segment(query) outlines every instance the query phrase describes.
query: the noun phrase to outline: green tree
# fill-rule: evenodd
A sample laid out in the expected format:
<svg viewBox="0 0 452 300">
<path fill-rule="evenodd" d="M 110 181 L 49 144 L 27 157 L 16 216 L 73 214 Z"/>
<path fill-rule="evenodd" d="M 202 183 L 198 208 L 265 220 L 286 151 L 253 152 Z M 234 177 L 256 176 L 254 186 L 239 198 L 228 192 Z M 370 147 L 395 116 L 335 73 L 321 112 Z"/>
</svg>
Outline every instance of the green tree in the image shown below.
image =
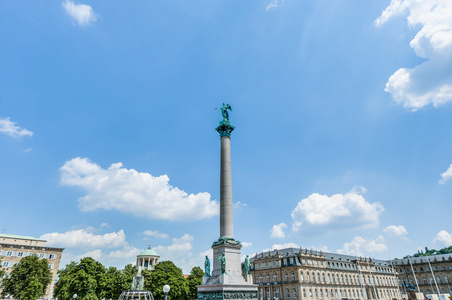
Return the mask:
<svg viewBox="0 0 452 300">
<path fill-rule="evenodd" d="M 202 283 L 202 279 L 205 274 L 205 272 L 198 266 L 194 266 L 196 267 L 193 267 L 187 279 L 188 283 L 189 292 L 188 293 L 188 299 L 197 299 L 197 286 L 201 285 Z"/>
<path fill-rule="evenodd" d="M 59 279 L 54 289 L 54 297 L 63 300 L 68 300 L 72 299 L 73 294 L 77 294 L 77 300 L 94 300 L 101 299 L 105 296 L 107 285 L 111 283 L 107 278 L 107 272 L 104 266 L 90 257 L 87 257 L 80 260 L 80 263 L 72 262 L 63 269 L 58 271 Z M 110 273 L 114 273 L 113 269 Z"/>
<path fill-rule="evenodd" d="M 0 257 L 0 283 L 3 277 L 6 273 L 3 269 L 2 266 L 2 260 Z"/>
<path fill-rule="evenodd" d="M 171 261 L 162 261 L 156 265 L 154 271 L 147 270 L 143 270 L 142 274 L 145 280 L 144 287 L 146 290 L 150 290 L 152 292 L 155 299 L 164 299 L 163 286 L 167 284 L 170 286 L 170 292 L 168 293 L 168 297 L 170 300 L 185 299 L 188 293 L 188 285 L 182 273 L 182 270 L 174 265 Z"/>
<path fill-rule="evenodd" d="M 32 255 L 22 258 L 20 261 L 13 269 L 9 277 L 3 280 L 3 290 L 1 295 L 4 299 L 9 295 L 17 299 L 36 299 L 44 295 L 47 287 L 50 283 L 52 278 L 47 259 L 39 259 L 36 255 Z"/>
</svg>

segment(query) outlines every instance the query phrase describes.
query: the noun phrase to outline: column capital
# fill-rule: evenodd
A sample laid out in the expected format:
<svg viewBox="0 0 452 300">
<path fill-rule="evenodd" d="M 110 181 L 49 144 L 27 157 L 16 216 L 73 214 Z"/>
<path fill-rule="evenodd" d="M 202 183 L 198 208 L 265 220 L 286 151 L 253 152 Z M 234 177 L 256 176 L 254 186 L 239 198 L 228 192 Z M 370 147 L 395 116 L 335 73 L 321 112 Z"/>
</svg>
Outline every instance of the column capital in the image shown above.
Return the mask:
<svg viewBox="0 0 452 300">
<path fill-rule="evenodd" d="M 225 136 L 230 137 L 231 132 L 233 131 L 235 127 L 231 125 L 230 125 L 229 121 L 224 119 L 225 120 L 222 120 L 216 130 L 220 135 L 220 137 L 224 137 Z"/>
</svg>

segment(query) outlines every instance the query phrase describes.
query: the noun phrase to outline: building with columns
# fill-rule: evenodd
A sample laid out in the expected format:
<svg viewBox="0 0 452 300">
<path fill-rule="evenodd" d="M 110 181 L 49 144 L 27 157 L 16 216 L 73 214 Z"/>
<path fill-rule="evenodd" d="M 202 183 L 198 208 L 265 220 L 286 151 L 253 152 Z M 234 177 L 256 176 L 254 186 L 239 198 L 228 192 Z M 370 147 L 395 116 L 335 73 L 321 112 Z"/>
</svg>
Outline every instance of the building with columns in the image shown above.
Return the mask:
<svg viewBox="0 0 452 300">
<path fill-rule="evenodd" d="M 259 300 L 277 300 L 320 299 L 324 300 L 357 299 L 369 300 L 374 299 L 385 299 L 389 300 L 394 298 L 401 299 L 396 276 L 390 263 L 382 260 L 372 259 L 298 248 L 288 248 L 264 252 L 256 255 L 250 259 L 253 278 L 254 284 L 258 285 L 258 294 Z"/>
<path fill-rule="evenodd" d="M 400 288 L 403 294 L 410 294 L 407 288 L 410 284 L 415 287 L 415 292 L 421 293 L 426 296 L 432 294 L 452 294 L 452 285 L 450 281 L 452 277 L 452 254 L 443 254 L 441 255 L 437 255 L 414 257 L 408 257 L 401 259 L 396 259 L 391 261 L 397 273 Z"/>
<path fill-rule="evenodd" d="M 146 269 L 153 270 L 155 265 L 158 264 L 159 260 L 159 256 L 155 251 L 151 249 L 151 244 L 150 246 L 149 244 L 148 249 L 144 250 L 139 254 L 137 256 L 137 260 L 136 265 L 137 267 L 141 267 L 141 269 Z"/>
</svg>

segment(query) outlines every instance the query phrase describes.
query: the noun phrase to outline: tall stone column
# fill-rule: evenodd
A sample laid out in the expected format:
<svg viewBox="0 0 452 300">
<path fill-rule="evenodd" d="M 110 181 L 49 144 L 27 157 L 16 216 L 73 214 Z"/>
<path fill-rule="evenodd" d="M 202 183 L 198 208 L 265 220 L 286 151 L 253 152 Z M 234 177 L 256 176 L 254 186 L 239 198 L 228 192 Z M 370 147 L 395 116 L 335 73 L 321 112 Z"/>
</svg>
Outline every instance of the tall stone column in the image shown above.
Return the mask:
<svg viewBox="0 0 452 300">
<path fill-rule="evenodd" d="M 233 213 L 232 190 L 231 161 L 230 137 L 228 136 L 221 136 L 221 159 L 220 182 L 220 238 L 233 238 Z"/>
<path fill-rule="evenodd" d="M 230 124 L 228 110 L 231 110 L 230 104 L 223 104 L 221 110 L 223 118 L 216 130 L 220 135 L 221 144 L 220 181 L 220 237 L 212 244 L 213 256 L 212 267 L 203 278 L 202 286 L 198 286 L 198 300 L 223 300 L 227 299 L 244 300 L 257 300 L 257 286 L 252 284 L 252 280 L 246 281 L 242 274 L 241 257 L 241 243 L 233 238 L 233 213 L 232 190 L 231 159 L 230 136 L 235 127 Z M 211 263 L 206 260 L 206 263 Z"/>
</svg>

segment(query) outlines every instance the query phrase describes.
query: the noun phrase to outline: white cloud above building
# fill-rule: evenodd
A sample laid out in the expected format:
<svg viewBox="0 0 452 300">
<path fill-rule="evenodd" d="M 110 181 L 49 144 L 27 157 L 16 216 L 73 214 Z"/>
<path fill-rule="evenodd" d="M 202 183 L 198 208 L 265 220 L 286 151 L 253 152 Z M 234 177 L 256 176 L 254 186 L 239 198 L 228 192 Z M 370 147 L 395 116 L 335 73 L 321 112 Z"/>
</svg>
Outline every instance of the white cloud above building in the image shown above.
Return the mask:
<svg viewBox="0 0 452 300">
<path fill-rule="evenodd" d="M 441 230 L 441 231 L 437 233 L 436 237 L 434 238 L 433 242 L 445 247 L 447 247 L 452 246 L 452 234 L 449 232 L 445 230 Z"/>
<path fill-rule="evenodd" d="M 161 239 L 164 239 L 169 238 L 169 235 L 165 233 L 161 233 L 157 230 L 153 231 L 154 230 L 147 230 L 143 232 L 144 235 Z"/>
<path fill-rule="evenodd" d="M 360 236 L 355 236 L 351 242 L 344 243 L 343 248 L 337 250 L 338 253 L 343 254 L 349 255 L 366 256 L 370 256 L 371 254 L 380 253 L 387 251 L 388 247 L 382 242 L 383 238 L 381 236 L 375 240 L 367 239 Z"/>
<path fill-rule="evenodd" d="M 270 231 L 271 233 L 271 238 L 285 238 L 286 235 L 284 231 L 287 227 L 288 226 L 284 223 L 279 223 L 281 224 L 273 225 L 273 226 Z"/>
<path fill-rule="evenodd" d="M 383 229 L 384 234 L 388 237 L 391 238 L 405 238 L 408 233 L 408 232 L 403 225 L 395 226 L 397 225 L 390 225 Z"/>
<path fill-rule="evenodd" d="M 65 10 L 69 15 L 78 25 L 82 26 L 86 26 L 96 21 L 97 20 L 97 16 L 94 12 L 91 6 L 86 4 L 76 4 L 73 2 L 68 0 L 62 3 Z"/>
<path fill-rule="evenodd" d="M 392 0 L 390 4 L 375 22 L 376 27 L 382 26 L 392 18 L 398 16 L 406 16 L 410 28 L 420 28 L 410 44 L 417 56 L 428 60 L 412 68 L 400 68 L 390 77 L 386 85 L 385 91 L 391 94 L 394 100 L 405 108 L 414 111 L 427 105 L 432 104 L 435 108 L 452 100 L 452 1 L 446 0 Z"/>
<path fill-rule="evenodd" d="M 366 201 L 364 197 L 354 190 L 345 194 L 337 194 L 330 196 L 314 193 L 299 202 L 296 207 L 292 212 L 291 216 L 293 220 L 292 228 L 294 232 L 300 231 L 305 232 L 318 230 L 339 232 L 345 230 L 359 228 L 377 227 L 379 223 L 379 215 L 384 209 L 380 203 L 370 203 Z"/>
<path fill-rule="evenodd" d="M 78 157 L 66 162 L 60 169 L 61 175 L 61 184 L 85 189 L 86 195 L 79 199 L 79 206 L 82 211 L 93 211 L 101 209 L 108 210 L 116 210 L 120 212 L 129 213 L 139 217 L 147 217 L 151 219 L 161 219 L 175 221 L 192 221 L 210 218 L 219 214 L 219 205 L 217 201 L 212 201 L 209 193 L 189 194 L 169 184 L 169 179 L 167 175 L 155 177 L 148 173 L 139 172 L 133 169 L 123 168 L 122 163 L 114 163 L 106 170 L 85 158 Z"/>
<path fill-rule="evenodd" d="M 57 232 L 49 233 L 40 236 L 40 239 L 43 239 L 47 241 L 48 245 L 53 246 L 80 248 L 110 248 L 119 247 L 127 244 L 125 240 L 126 238 L 125 234 L 123 230 L 119 230 L 118 232 L 114 232 L 102 234 L 97 235 L 91 232 L 88 227 L 88 229 L 82 229 L 69 231 L 61 233 Z"/>
<path fill-rule="evenodd" d="M 16 125 L 17 123 L 10 120 L 9 116 L 8 118 L 0 118 L 0 132 L 12 137 L 19 138 L 23 136 L 32 136 L 33 132 L 29 130 L 20 127 Z M 29 148 L 30 150 L 31 152 L 31 148 Z"/>
</svg>

